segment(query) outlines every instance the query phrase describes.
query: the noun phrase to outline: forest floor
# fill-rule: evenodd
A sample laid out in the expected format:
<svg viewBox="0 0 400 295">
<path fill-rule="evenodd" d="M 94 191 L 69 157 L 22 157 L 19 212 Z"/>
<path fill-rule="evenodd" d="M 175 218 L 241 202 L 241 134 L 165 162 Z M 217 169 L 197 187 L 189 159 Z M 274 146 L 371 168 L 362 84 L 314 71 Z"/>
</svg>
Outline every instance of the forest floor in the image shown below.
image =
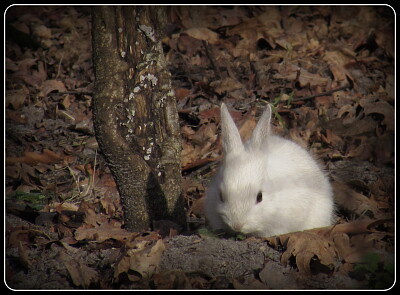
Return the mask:
<svg viewBox="0 0 400 295">
<path fill-rule="evenodd" d="M 92 125 L 92 104 L 94 76 L 91 58 L 91 19 L 89 7 L 55 6 L 13 6 L 7 10 L 5 129 L 5 283 L 11 289 L 389 289 L 395 281 L 395 210 L 394 13 L 388 6 L 341 6 L 173 7 L 168 10 L 169 24 L 163 44 L 176 96 L 182 136 L 182 155 L 183 193 L 186 203 L 188 228 L 180 232 L 166 222 L 154 225 L 154 231 L 133 233 L 123 230 L 123 214 L 116 185 L 98 148 Z M 268 238 L 216 237 L 204 228 L 202 204 L 207 184 L 216 171 L 221 155 L 219 105 L 223 101 L 227 104 L 243 138 L 248 138 L 267 102 L 273 106 L 274 132 L 309 148 L 323 164 L 334 186 L 338 221 L 335 226 Z"/>
</svg>

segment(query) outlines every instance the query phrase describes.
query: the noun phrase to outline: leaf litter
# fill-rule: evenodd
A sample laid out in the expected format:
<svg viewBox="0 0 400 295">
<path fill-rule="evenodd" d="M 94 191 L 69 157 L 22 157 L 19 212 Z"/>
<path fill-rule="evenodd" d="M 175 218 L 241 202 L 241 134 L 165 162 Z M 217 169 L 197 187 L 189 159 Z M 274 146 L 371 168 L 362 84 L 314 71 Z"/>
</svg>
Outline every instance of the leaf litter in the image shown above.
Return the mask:
<svg viewBox="0 0 400 295">
<path fill-rule="evenodd" d="M 9 287 L 17 289 L 323 289 L 387 289 L 393 284 L 394 246 L 394 41 L 393 11 L 388 6 L 231 6 L 170 7 L 168 35 L 162 40 L 176 95 L 182 136 L 183 193 L 187 204 L 188 226 L 185 237 L 167 223 L 157 232 L 130 233 L 123 229 L 122 209 L 115 183 L 98 149 L 91 121 L 91 103 L 94 77 L 91 60 L 90 7 L 69 7 L 13 6 L 7 12 L 7 25 L 31 37 L 23 41 L 7 36 L 6 47 L 6 238 L 6 280 Z M 337 223 L 331 227 L 261 239 L 249 238 L 237 241 L 194 233 L 204 225 L 202 204 L 207 185 L 221 158 L 219 105 L 222 100 L 228 104 L 243 139 L 248 138 L 266 102 L 272 103 L 275 117 L 274 131 L 307 147 L 324 163 L 334 184 L 338 215 Z M 255 265 L 249 262 L 258 257 Z"/>
</svg>

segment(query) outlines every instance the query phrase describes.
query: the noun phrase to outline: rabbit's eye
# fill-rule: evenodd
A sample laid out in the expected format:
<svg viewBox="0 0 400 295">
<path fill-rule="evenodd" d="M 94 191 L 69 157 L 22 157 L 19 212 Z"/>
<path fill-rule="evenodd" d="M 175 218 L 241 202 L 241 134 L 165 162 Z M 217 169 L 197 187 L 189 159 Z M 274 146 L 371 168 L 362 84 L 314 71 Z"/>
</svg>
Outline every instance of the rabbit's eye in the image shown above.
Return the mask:
<svg viewBox="0 0 400 295">
<path fill-rule="evenodd" d="M 262 200 L 262 192 L 259 192 L 257 195 L 256 203 L 260 203 Z"/>
<path fill-rule="evenodd" d="M 224 202 L 224 200 L 222 192 L 219 192 L 219 198 L 221 202 Z"/>
</svg>

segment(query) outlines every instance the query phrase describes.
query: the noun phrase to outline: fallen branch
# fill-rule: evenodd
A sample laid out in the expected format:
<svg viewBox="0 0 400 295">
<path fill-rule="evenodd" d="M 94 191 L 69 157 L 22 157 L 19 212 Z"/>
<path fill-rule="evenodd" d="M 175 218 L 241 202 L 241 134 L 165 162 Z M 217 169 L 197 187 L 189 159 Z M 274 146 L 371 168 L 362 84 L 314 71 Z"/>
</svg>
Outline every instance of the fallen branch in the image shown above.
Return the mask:
<svg viewBox="0 0 400 295">
<path fill-rule="evenodd" d="M 352 88 L 352 84 L 350 81 L 343 86 L 335 88 L 329 91 L 328 91 L 313 95 L 304 97 L 293 98 L 291 102 L 302 101 L 313 99 L 317 97 L 326 96 L 333 94 L 335 92 L 347 89 L 348 88 Z"/>
</svg>

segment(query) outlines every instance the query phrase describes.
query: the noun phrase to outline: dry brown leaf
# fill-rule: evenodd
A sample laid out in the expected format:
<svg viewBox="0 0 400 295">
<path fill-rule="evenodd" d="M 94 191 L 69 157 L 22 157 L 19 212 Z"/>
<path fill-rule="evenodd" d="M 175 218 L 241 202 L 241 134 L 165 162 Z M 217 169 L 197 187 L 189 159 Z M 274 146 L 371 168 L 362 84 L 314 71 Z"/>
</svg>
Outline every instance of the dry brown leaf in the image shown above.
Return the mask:
<svg viewBox="0 0 400 295">
<path fill-rule="evenodd" d="M 215 142 L 215 141 L 217 137 L 216 132 L 216 128 L 217 130 L 216 124 L 210 123 L 212 124 L 204 124 L 190 137 L 193 142 L 198 145 L 203 146 L 209 141 L 212 143 Z"/>
<path fill-rule="evenodd" d="M 165 249 L 164 243 L 162 239 L 158 239 L 156 243 L 143 240 L 136 243 L 134 248 L 128 250 L 125 255 L 116 266 L 114 273 L 114 278 L 118 279 L 119 275 L 122 273 L 126 273 L 129 279 L 133 281 L 137 281 L 138 279 L 143 278 L 147 279 L 152 277 L 159 269 L 160 259 L 161 261 L 161 256 Z M 140 277 L 133 275 L 128 274 L 129 270 L 135 271 L 140 274 Z"/>
<path fill-rule="evenodd" d="M 256 44 L 257 40 L 264 37 L 271 36 L 272 39 L 277 38 L 283 33 L 283 29 L 281 27 L 281 14 L 279 10 L 275 7 L 270 7 L 263 13 L 262 13 L 256 17 L 247 19 L 241 23 L 232 28 L 227 31 L 227 35 L 231 36 L 236 34 L 240 35 L 244 39 L 248 39 L 252 44 Z"/>
<path fill-rule="evenodd" d="M 219 39 L 219 35 L 216 33 L 205 27 L 193 27 L 184 31 L 183 33 L 185 33 L 193 38 L 200 40 L 206 41 L 211 44 L 215 44 L 217 43 Z"/>
<path fill-rule="evenodd" d="M 202 197 L 202 198 L 194 200 L 191 207 L 190 208 L 190 213 L 195 215 L 198 216 L 203 216 L 204 214 L 204 197 Z"/>
<path fill-rule="evenodd" d="M 6 58 L 5 67 L 7 71 L 11 71 L 14 72 L 18 70 L 18 67 L 16 62 L 15 62 L 11 59 L 7 57 Z"/>
<path fill-rule="evenodd" d="M 387 126 L 387 130 L 394 130 L 394 109 L 392 105 L 391 105 L 387 102 L 382 100 L 376 101 L 374 100 L 376 99 L 362 99 L 360 100 L 360 104 L 364 109 L 364 113 L 367 115 L 374 113 L 381 114 L 385 117 L 384 118 L 381 123 Z"/>
<path fill-rule="evenodd" d="M 36 65 L 37 59 L 35 58 L 26 58 L 18 62 L 18 74 L 25 75 L 30 75 L 31 73 L 31 72 L 30 68 L 35 65 Z"/>
<path fill-rule="evenodd" d="M 325 54 L 323 58 L 327 63 L 334 77 L 334 81 L 339 85 L 342 85 L 343 82 L 347 81 L 347 77 L 351 78 L 353 80 L 352 76 L 349 72 L 345 67 L 350 63 L 354 61 L 354 57 L 350 56 L 342 51 L 338 48 L 338 50 L 332 51 L 325 51 Z M 336 88 L 336 85 L 331 86 Z"/>
<path fill-rule="evenodd" d="M 378 137 L 374 152 L 376 156 L 376 159 L 378 163 L 391 163 L 393 164 L 394 159 L 395 139 L 393 133 L 390 133 L 390 132 Z"/>
<path fill-rule="evenodd" d="M 98 282 L 99 278 L 98 273 L 93 268 L 89 267 L 82 262 L 75 259 L 61 250 L 59 258 L 67 269 L 70 276 L 74 285 L 80 287 L 87 288 L 93 283 Z"/>
<path fill-rule="evenodd" d="M 237 43 L 235 47 L 229 49 L 231 53 L 234 57 L 243 56 L 249 56 L 250 60 L 254 61 L 258 60 L 256 51 L 257 49 L 257 44 L 258 40 L 263 39 L 274 49 L 276 46 L 275 39 L 281 36 L 285 32 L 281 27 L 281 12 L 275 7 L 269 7 L 266 11 L 255 17 L 247 19 L 232 28 L 228 29 L 226 33 L 228 36 L 239 35 L 242 39 Z"/>
<path fill-rule="evenodd" d="M 75 204 L 67 202 L 61 202 L 63 203 L 57 202 L 53 202 L 48 205 L 47 206 L 48 210 L 52 212 L 55 211 L 59 213 L 60 213 L 65 210 L 72 211 L 78 211 L 79 207 Z"/>
<path fill-rule="evenodd" d="M 335 225 L 332 230 L 332 233 L 339 232 L 341 232 L 356 235 L 354 234 L 369 233 L 376 232 L 376 229 L 374 227 L 379 225 L 380 224 L 388 223 L 392 222 L 393 224 L 393 219 L 387 218 L 389 219 L 382 219 L 374 220 L 367 218 L 360 220 L 356 220 L 354 221 L 341 224 Z"/>
<path fill-rule="evenodd" d="M 310 129 L 306 128 L 307 129 L 299 128 L 291 128 L 289 131 L 289 138 L 301 146 L 307 149 L 309 147 L 308 143 L 310 138 L 312 134 L 312 132 Z"/>
<path fill-rule="evenodd" d="M 63 158 L 59 155 L 47 149 L 43 149 L 43 153 L 39 154 L 35 152 L 25 152 L 23 157 L 7 157 L 6 160 L 7 165 L 12 165 L 16 163 L 22 163 L 33 166 L 39 164 L 37 163 L 49 164 L 53 164 L 58 162 L 62 160 Z"/>
<path fill-rule="evenodd" d="M 32 263 L 31 259 L 29 259 L 28 251 L 26 246 L 20 241 L 18 244 L 18 250 L 19 260 L 25 268 L 29 269 L 31 267 Z"/>
<path fill-rule="evenodd" d="M 272 69 L 277 70 L 277 72 L 274 76 L 275 78 L 289 80 L 294 82 L 297 78 L 300 86 L 304 87 L 308 85 L 313 86 L 323 86 L 328 84 L 329 78 L 323 77 L 318 74 L 310 73 L 306 69 L 302 68 L 297 65 L 289 63 L 285 63 L 285 66 L 280 63 L 275 63 L 271 65 Z"/>
<path fill-rule="evenodd" d="M 374 200 L 367 197 L 353 190 L 347 185 L 343 183 L 337 182 L 333 182 L 332 184 L 334 191 L 335 202 L 340 206 L 349 211 L 355 213 L 360 216 L 364 214 L 367 210 L 373 213 L 375 218 L 381 218 L 382 214 L 379 209 L 377 204 Z"/>
<path fill-rule="evenodd" d="M 39 61 L 37 66 L 39 70 L 32 73 L 42 81 L 45 81 L 47 78 L 47 70 L 43 61 Z"/>
<path fill-rule="evenodd" d="M 195 148 L 192 144 L 188 143 L 185 141 L 182 142 L 181 162 L 181 166 L 184 167 L 185 167 L 199 158 L 199 155 Z"/>
<path fill-rule="evenodd" d="M 217 127 L 215 123 L 208 123 L 200 126 L 196 132 L 189 127 L 183 128 L 183 133 L 189 140 L 189 142 L 184 141 L 182 144 L 181 161 L 181 166 L 183 167 L 192 166 L 196 162 L 200 161 L 201 162 L 205 161 L 204 163 L 208 162 L 209 160 L 204 159 L 209 152 L 212 146 L 217 140 L 217 133 L 216 131 Z"/>
<path fill-rule="evenodd" d="M 97 214 L 94 209 L 90 208 L 88 208 L 83 212 L 85 213 L 85 217 L 84 220 L 85 224 L 90 225 L 94 227 L 96 227 L 105 223 L 108 223 L 108 218 L 106 215 L 102 214 Z"/>
<path fill-rule="evenodd" d="M 229 77 L 222 80 L 217 80 L 210 83 L 210 86 L 214 88 L 215 92 L 219 94 L 224 94 L 222 93 L 228 92 L 239 89 L 241 89 L 245 86 L 239 82 L 237 80 L 230 77 Z"/>
<path fill-rule="evenodd" d="M 11 106 L 15 109 L 18 109 L 22 107 L 24 104 L 25 100 L 27 97 L 29 93 L 29 90 L 25 87 L 23 85 L 23 88 L 14 90 L 7 90 L 6 93 L 6 106 L 13 105 Z"/>
<path fill-rule="evenodd" d="M 119 205 L 115 199 L 110 197 L 111 196 L 106 196 L 100 199 L 101 204 L 105 211 L 107 215 L 111 216 L 115 215 L 114 214 L 117 210 L 117 206 Z"/>
<path fill-rule="evenodd" d="M 249 140 L 255 127 L 257 122 L 255 116 L 256 110 L 257 109 L 253 108 L 238 122 L 237 123 L 239 127 L 239 132 L 243 142 L 245 142 Z"/>
<path fill-rule="evenodd" d="M 311 270 L 310 266 L 311 260 L 317 258 L 321 264 L 333 270 L 336 264 L 338 257 L 338 253 L 333 242 L 323 235 L 310 231 L 304 231 L 291 234 L 288 235 L 287 249 L 282 255 L 281 262 L 286 266 L 290 258 L 294 256 L 299 271 L 306 274 L 311 274 Z"/>
<path fill-rule="evenodd" d="M 191 92 L 191 90 L 186 88 L 177 88 L 174 90 L 176 98 L 178 101 L 185 99 Z"/>
<path fill-rule="evenodd" d="M 121 228 L 121 224 L 113 224 L 110 222 L 106 223 L 102 223 L 99 227 L 88 227 L 88 225 L 83 225 L 78 228 L 75 232 L 75 239 L 79 241 L 80 240 L 94 240 L 98 242 L 102 242 L 108 239 L 114 239 L 122 242 L 129 241 L 138 234 L 129 232 Z"/>
<path fill-rule="evenodd" d="M 337 118 L 329 121 L 323 124 L 325 129 L 329 129 L 336 134 L 342 136 L 354 136 L 359 135 L 370 134 L 374 132 L 378 124 L 373 118 L 369 117 L 363 117 L 362 119 L 356 120 L 349 124 L 345 124 L 346 120 L 345 118 Z"/>
<path fill-rule="evenodd" d="M 170 270 L 172 271 L 168 271 L 155 274 L 152 280 L 158 290 L 162 290 L 183 289 L 193 289 L 191 284 L 189 280 L 184 272 L 179 270 Z"/>
<path fill-rule="evenodd" d="M 200 112 L 199 113 L 200 123 L 198 124 L 203 124 L 207 122 L 213 121 L 215 122 L 219 120 L 220 120 L 220 108 L 218 107 L 212 107 L 214 108 L 207 109 Z"/>
<path fill-rule="evenodd" d="M 52 36 L 51 31 L 52 30 L 43 25 L 38 25 L 33 28 L 33 31 L 35 35 L 41 38 L 48 39 L 50 39 Z"/>
<path fill-rule="evenodd" d="M 38 95 L 41 97 L 46 97 L 50 92 L 54 91 L 63 92 L 67 91 L 67 90 L 63 82 L 62 81 L 54 80 L 47 80 L 43 82 L 40 88 L 40 91 Z"/>
<path fill-rule="evenodd" d="M 182 128 L 181 126 L 181 134 L 185 137 L 189 137 L 193 136 L 196 132 L 191 127 L 187 126 L 183 126 Z"/>
<path fill-rule="evenodd" d="M 350 243 L 350 239 L 348 235 L 346 233 L 340 232 L 334 232 L 332 235 L 333 240 L 340 257 L 346 260 L 346 258 L 352 251 Z"/>
</svg>

